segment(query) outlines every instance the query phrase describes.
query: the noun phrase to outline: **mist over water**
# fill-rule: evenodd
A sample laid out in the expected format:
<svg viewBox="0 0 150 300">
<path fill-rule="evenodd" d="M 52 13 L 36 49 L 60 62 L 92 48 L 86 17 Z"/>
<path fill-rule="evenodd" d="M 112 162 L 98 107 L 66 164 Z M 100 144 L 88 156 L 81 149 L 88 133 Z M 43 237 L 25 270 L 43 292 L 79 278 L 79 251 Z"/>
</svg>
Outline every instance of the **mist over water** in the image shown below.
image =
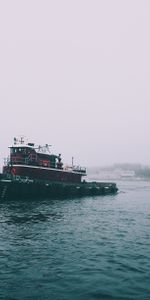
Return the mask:
<svg viewBox="0 0 150 300">
<path fill-rule="evenodd" d="M 7 156 L 7 147 L 12 144 L 14 136 L 25 135 L 32 142 L 38 145 L 52 144 L 51 151 L 57 154 L 61 152 L 65 162 L 70 163 L 73 155 L 75 163 L 85 166 L 98 166 L 110 164 L 117 162 L 131 162 L 149 164 L 150 141 L 149 136 L 150 120 L 149 116 L 150 106 L 150 58 L 149 54 L 150 44 L 149 36 L 150 20 L 149 16 L 150 6 L 150 0 L 93 0 L 78 0 L 74 1 L 66 0 L 48 1 L 32 0 L 28 1 L 8 0 L 1 1 L 0 18 L 0 96 L 1 105 L 0 128 L 0 166 L 3 162 L 3 158 Z"/>
<path fill-rule="evenodd" d="M 0 299 L 49 299 L 58 300 L 62 299 L 67 300 L 85 299 L 89 300 L 96 299 L 149 299 L 150 291 L 149 283 L 150 273 L 149 231 L 150 221 L 150 203 L 149 199 L 150 191 L 150 182 L 138 182 L 136 181 L 130 182 L 118 181 L 119 192 L 116 196 L 92 197 L 79 199 L 57 200 L 49 200 L 18 202 L 14 200 L 9 202 L 0 202 L 0 262 L 1 268 L 0 279 L 1 283 L 0 292 Z"/>
</svg>

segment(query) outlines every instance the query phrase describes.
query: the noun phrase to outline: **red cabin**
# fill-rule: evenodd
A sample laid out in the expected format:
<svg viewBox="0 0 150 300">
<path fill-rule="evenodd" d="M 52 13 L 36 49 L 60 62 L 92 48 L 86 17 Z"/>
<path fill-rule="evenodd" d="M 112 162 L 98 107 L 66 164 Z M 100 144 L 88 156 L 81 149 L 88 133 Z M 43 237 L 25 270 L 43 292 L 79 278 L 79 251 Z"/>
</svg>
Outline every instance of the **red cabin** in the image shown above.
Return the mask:
<svg viewBox="0 0 150 300">
<path fill-rule="evenodd" d="M 63 167 L 62 159 L 60 154 L 58 155 L 51 154 L 49 150 L 49 145 L 35 147 L 34 143 L 29 143 L 25 144 L 23 137 L 19 142 L 15 137 L 14 141 L 14 145 L 10 147 L 10 157 L 6 164 L 3 168 L 3 172 L 6 176 L 11 177 L 14 179 L 23 178 L 34 180 L 55 181 L 60 182 L 77 183 L 81 183 L 82 176 L 86 176 L 86 169 L 79 167 L 72 167 L 68 169 L 65 167 Z"/>
</svg>

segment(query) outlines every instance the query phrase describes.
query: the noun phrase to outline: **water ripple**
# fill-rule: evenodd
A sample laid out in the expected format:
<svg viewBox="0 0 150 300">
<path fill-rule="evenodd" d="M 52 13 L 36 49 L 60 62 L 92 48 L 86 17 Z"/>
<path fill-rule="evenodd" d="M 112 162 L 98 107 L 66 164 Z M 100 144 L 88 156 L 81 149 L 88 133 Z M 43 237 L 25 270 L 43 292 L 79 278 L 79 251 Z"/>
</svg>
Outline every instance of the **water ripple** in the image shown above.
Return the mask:
<svg viewBox="0 0 150 300">
<path fill-rule="evenodd" d="M 30 300 L 37 299 L 70 300 L 115 299 L 128 299 L 145 300 L 149 299 L 150 291 L 149 283 L 150 273 L 150 235 L 149 231 L 150 225 L 150 189 L 147 183 L 139 184 L 132 182 L 121 186 L 122 192 L 115 196 L 98 197 L 78 199 L 56 200 L 50 202 L 47 198 L 43 201 L 20 202 L 14 201 L 0 204 L 0 260 L 1 266 L 0 279 L 1 283 L 0 294 L 0 299 Z"/>
</svg>

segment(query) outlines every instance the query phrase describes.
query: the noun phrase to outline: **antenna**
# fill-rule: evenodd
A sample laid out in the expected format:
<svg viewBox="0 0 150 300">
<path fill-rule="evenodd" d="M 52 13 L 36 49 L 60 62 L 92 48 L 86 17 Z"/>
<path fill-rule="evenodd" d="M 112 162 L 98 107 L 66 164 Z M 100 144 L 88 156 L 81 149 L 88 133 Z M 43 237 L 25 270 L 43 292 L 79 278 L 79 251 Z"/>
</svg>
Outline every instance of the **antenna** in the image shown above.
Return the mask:
<svg viewBox="0 0 150 300">
<path fill-rule="evenodd" d="M 72 168 L 74 164 L 74 157 L 72 157 Z"/>
<path fill-rule="evenodd" d="M 18 138 L 14 137 L 14 142 L 15 146 L 17 143 L 17 139 Z"/>
</svg>

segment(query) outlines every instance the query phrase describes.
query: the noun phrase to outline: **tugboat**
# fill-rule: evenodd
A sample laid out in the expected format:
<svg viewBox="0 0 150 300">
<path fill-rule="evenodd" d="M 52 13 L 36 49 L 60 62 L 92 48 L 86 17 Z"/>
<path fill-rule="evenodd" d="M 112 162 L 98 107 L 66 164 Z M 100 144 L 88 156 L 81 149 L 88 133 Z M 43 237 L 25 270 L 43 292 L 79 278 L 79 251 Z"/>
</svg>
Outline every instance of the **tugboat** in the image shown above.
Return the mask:
<svg viewBox="0 0 150 300">
<path fill-rule="evenodd" d="M 71 167 L 63 166 L 62 160 L 61 158 L 61 154 L 55 155 L 50 153 L 50 145 L 47 144 L 43 146 L 35 146 L 34 143 L 25 143 L 24 139 L 22 136 L 20 140 L 14 139 L 14 145 L 10 147 L 10 158 L 5 161 L 5 165 L 3 168 L 3 174 L 11 178 L 25 178 L 31 180 L 39 180 L 60 182 L 73 183 L 81 183 L 82 176 L 86 176 L 86 169 L 78 166 L 76 167 L 72 165 Z"/>
<path fill-rule="evenodd" d="M 55 155 L 50 152 L 50 145 L 47 144 L 43 146 L 37 146 L 33 143 L 27 143 L 22 136 L 20 139 L 14 138 L 14 144 L 8 148 L 10 148 L 10 156 L 5 161 L 2 174 L 0 174 L 0 199 L 26 199 L 50 198 L 79 197 L 84 196 L 103 195 L 116 193 L 118 189 L 115 183 L 93 182 L 87 182 L 81 178 L 86 175 L 86 168 L 78 166 L 74 166 L 72 158 L 72 166 L 64 166 L 62 161 L 61 154 Z"/>
</svg>

